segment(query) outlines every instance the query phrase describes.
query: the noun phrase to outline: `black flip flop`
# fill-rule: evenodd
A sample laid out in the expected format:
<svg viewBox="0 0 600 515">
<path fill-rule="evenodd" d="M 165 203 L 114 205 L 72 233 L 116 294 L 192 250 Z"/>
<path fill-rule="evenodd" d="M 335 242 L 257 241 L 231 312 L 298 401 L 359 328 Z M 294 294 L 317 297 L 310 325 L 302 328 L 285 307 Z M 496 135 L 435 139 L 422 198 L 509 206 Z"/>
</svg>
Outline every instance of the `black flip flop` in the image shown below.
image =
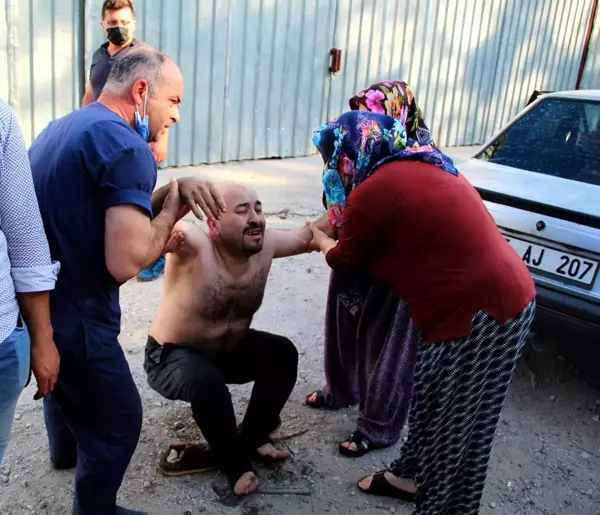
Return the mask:
<svg viewBox="0 0 600 515">
<path fill-rule="evenodd" d="M 168 449 L 162 454 L 158 463 L 158 468 L 161 473 L 168 476 L 179 476 L 204 472 L 217 468 L 216 460 L 206 445 L 190 445 L 182 443 L 170 445 Z"/>
<path fill-rule="evenodd" d="M 374 474 L 369 489 L 364 489 L 359 486 L 358 487 L 360 491 L 366 494 L 377 496 L 394 498 L 397 499 L 412 503 L 416 502 L 417 494 L 408 492 L 404 490 L 395 487 L 384 477 L 385 471 L 381 471 Z M 370 476 L 365 476 L 358 481 L 360 482 L 365 479 Z"/>
<path fill-rule="evenodd" d="M 381 447 L 373 445 L 361 432 L 356 431 L 345 440 L 339 444 L 339 452 L 346 457 L 358 458 L 363 456 L 369 452 L 381 448 Z M 342 446 L 344 443 L 355 444 L 357 448 L 356 450 Z"/>
</svg>

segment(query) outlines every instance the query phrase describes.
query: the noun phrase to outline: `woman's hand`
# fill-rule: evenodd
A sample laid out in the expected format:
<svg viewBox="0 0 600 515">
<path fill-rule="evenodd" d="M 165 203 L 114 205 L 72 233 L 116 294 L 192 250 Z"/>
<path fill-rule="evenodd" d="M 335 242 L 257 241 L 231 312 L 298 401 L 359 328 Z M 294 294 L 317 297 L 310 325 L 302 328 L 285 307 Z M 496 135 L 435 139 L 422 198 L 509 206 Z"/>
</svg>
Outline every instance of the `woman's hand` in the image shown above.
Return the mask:
<svg viewBox="0 0 600 515">
<path fill-rule="evenodd" d="M 310 245 L 311 249 L 315 250 L 320 251 L 325 254 L 335 246 L 336 242 L 324 232 L 322 231 L 313 224 L 308 226 L 311 231 L 313 235 L 313 238 Z"/>
</svg>

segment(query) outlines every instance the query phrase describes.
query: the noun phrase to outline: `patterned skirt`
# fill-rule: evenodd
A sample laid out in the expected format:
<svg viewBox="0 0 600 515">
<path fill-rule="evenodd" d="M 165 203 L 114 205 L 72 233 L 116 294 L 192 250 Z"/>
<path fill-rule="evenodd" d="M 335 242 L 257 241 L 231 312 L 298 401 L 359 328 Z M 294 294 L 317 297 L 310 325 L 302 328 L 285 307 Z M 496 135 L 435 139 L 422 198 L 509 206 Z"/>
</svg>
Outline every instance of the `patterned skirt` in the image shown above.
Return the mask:
<svg viewBox="0 0 600 515">
<path fill-rule="evenodd" d="M 394 292 L 388 284 L 368 276 L 346 276 L 332 271 L 327 303 L 325 337 L 325 372 L 327 383 L 322 391 L 331 406 L 338 407 L 359 404 L 357 430 L 375 446 L 392 446 L 398 441 L 407 417 L 413 385 L 414 366 L 421 336 L 412 321 L 408 307 Z"/>
<path fill-rule="evenodd" d="M 390 470 L 395 476 L 415 479 L 418 488 L 417 507 L 413 515 L 474 515 L 478 513 L 494 436 L 508 387 L 535 313 L 535 301 L 532 301 L 524 310 L 501 326 L 488 314 L 480 312 L 474 316 L 471 335 L 466 339 L 422 345 L 419 350 L 415 372 L 415 385 L 409 417 L 409 437 L 402 449 L 402 457 L 391 465 Z"/>
</svg>

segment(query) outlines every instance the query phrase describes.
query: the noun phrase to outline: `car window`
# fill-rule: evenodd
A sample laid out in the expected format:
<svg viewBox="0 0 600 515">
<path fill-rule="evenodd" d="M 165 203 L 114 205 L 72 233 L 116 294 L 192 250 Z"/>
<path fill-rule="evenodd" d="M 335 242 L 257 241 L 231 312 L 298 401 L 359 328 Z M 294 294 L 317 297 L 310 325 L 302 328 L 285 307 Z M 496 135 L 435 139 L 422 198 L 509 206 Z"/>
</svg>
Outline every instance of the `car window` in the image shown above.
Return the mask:
<svg viewBox="0 0 600 515">
<path fill-rule="evenodd" d="M 600 103 L 587 101 L 560 99 L 546 99 L 541 102 L 498 136 L 494 141 L 480 152 L 476 157 L 483 160 L 512 167 L 600 186 Z"/>
</svg>

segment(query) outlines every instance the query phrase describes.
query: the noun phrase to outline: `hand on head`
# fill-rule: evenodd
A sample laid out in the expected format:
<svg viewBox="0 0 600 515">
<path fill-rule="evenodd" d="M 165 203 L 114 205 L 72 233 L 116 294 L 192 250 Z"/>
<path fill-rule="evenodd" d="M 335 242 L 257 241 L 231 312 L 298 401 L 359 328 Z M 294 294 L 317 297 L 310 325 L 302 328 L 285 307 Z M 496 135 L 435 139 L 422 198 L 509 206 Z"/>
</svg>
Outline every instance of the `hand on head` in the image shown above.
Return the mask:
<svg viewBox="0 0 600 515">
<path fill-rule="evenodd" d="M 163 205 L 163 210 L 171 211 L 176 220 L 180 219 L 191 211 L 193 212 L 198 219 L 203 220 L 203 211 L 209 220 L 215 221 L 221 218 L 223 214 L 227 211 L 225 202 L 218 188 L 211 183 L 194 178 L 186 178 L 177 180 L 173 177 L 170 182 L 170 188 Z"/>
<path fill-rule="evenodd" d="M 203 220 L 202 212 L 204 212 L 208 218 L 214 221 L 220 219 L 227 209 L 223 196 L 219 188 L 213 184 L 209 182 L 194 178 L 185 178 L 179 180 L 179 190 L 182 200 L 191 210 L 198 219 Z"/>
</svg>

